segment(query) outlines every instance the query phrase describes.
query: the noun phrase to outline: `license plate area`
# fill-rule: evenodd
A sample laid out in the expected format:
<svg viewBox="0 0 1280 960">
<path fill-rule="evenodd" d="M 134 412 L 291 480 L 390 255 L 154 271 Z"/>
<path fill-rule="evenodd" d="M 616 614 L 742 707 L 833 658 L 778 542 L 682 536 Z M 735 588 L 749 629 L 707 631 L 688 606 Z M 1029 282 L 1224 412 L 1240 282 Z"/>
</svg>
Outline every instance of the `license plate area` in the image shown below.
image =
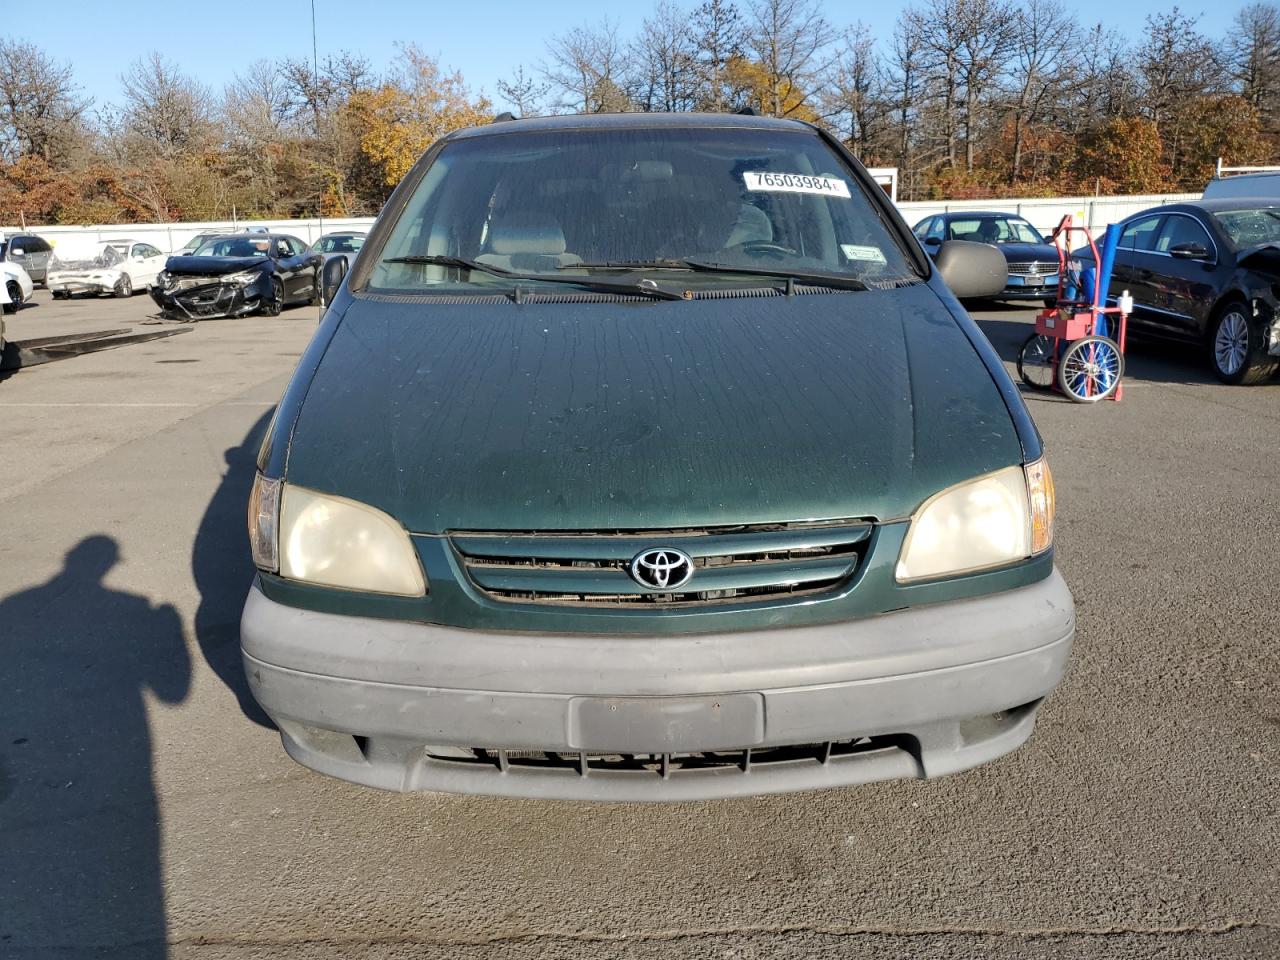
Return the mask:
<svg viewBox="0 0 1280 960">
<path fill-rule="evenodd" d="M 764 695 L 757 693 L 738 693 L 720 696 L 668 697 L 572 698 L 569 703 L 567 740 L 573 749 L 600 753 L 641 753 L 688 752 L 744 748 L 760 743 L 764 736 Z"/>
</svg>

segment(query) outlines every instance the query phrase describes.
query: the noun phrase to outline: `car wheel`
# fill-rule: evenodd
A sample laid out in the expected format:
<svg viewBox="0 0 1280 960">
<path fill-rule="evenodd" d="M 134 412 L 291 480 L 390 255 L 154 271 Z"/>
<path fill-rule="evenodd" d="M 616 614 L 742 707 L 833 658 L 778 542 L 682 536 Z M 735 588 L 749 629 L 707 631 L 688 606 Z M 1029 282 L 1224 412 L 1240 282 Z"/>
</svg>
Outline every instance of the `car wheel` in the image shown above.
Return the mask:
<svg viewBox="0 0 1280 960">
<path fill-rule="evenodd" d="M 126 298 L 132 296 L 133 292 L 132 280 L 128 274 L 123 274 L 115 286 L 113 292 L 115 297 Z"/>
<path fill-rule="evenodd" d="M 1225 384 L 1246 385 L 1261 383 L 1274 373 L 1278 364 L 1276 359 L 1268 356 L 1264 351 L 1259 330 L 1252 324 L 1249 309 L 1242 301 L 1230 301 L 1217 312 L 1210 341 L 1210 359 L 1215 373 Z"/>
<path fill-rule="evenodd" d="M 67 295 L 65 291 L 53 290 L 51 293 L 52 298 L 56 300 L 61 299 L 67 298 Z"/>
<path fill-rule="evenodd" d="M 271 289 L 272 291 L 270 299 L 264 302 L 262 306 L 262 313 L 266 316 L 275 317 L 279 316 L 282 311 L 284 304 L 284 290 L 282 282 L 277 278 L 272 278 L 271 283 Z"/>
<path fill-rule="evenodd" d="M 16 313 L 19 308 L 23 305 L 24 300 L 20 286 L 16 281 L 9 281 L 6 285 L 6 290 L 8 297 L 8 301 L 4 305 L 4 312 L 11 314 Z"/>
</svg>

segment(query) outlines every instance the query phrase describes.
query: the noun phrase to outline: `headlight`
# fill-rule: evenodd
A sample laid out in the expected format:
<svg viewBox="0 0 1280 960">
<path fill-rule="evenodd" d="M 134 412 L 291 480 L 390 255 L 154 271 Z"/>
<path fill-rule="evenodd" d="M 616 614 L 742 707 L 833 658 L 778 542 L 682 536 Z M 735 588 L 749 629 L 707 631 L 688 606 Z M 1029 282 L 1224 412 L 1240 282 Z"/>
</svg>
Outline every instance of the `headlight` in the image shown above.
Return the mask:
<svg viewBox="0 0 1280 960">
<path fill-rule="evenodd" d="M 249 285 L 257 281 L 261 275 L 260 271 L 252 270 L 229 274 L 219 279 L 223 283 L 245 286 Z"/>
<path fill-rule="evenodd" d="M 249 503 L 249 532 L 254 561 L 259 568 L 294 580 L 346 589 L 405 596 L 423 596 L 427 589 L 419 558 L 407 532 L 397 521 L 373 507 L 348 499 L 322 494 L 257 475 Z"/>
<path fill-rule="evenodd" d="M 168 288 L 172 282 L 172 275 L 166 271 L 162 271 L 157 274 L 156 283 L 162 288 Z"/>
<path fill-rule="evenodd" d="M 1011 563 L 1046 551 L 1052 544 L 1055 495 L 1052 476 L 1044 459 L 1025 466 L 1010 467 L 945 490 L 927 500 L 913 517 L 896 569 L 897 581 L 906 582 L 978 571 Z"/>
</svg>

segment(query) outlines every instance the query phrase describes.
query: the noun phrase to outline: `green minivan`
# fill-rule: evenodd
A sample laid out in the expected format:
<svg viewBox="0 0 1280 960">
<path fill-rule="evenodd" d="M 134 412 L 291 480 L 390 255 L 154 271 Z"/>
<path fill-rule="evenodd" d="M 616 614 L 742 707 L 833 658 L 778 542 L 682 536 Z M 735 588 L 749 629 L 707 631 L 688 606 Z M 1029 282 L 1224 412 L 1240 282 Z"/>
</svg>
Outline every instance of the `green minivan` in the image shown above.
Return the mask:
<svg viewBox="0 0 1280 960">
<path fill-rule="evenodd" d="M 1019 747 L 1066 668 L 1074 630 L 1073 601 L 1053 561 L 1054 487 L 1037 431 L 999 358 L 947 286 L 978 292 L 960 273 L 990 250 L 958 243 L 931 263 L 882 191 L 838 141 L 810 124 L 745 115 L 638 114 L 509 120 L 451 134 L 432 146 L 393 194 L 348 275 L 343 260 L 326 266 L 328 312 L 292 378 L 261 448 L 248 514 L 256 578 L 242 614 L 242 653 L 249 684 L 295 760 L 325 774 L 388 789 L 607 800 L 672 800 L 758 794 L 955 773 Z"/>
</svg>

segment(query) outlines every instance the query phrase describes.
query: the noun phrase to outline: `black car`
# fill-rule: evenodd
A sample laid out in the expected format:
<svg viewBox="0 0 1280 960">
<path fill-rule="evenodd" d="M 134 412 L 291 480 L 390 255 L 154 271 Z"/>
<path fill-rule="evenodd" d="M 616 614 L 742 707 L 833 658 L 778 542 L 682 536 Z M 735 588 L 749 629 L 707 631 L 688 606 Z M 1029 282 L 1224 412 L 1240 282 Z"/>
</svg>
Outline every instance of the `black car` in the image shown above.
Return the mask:
<svg viewBox="0 0 1280 960">
<path fill-rule="evenodd" d="M 19 233 L 7 236 L 0 234 L 0 261 L 8 261 L 23 267 L 34 283 L 40 285 L 47 285 L 47 275 L 52 254 L 52 246 L 41 237 L 28 233 Z"/>
<path fill-rule="evenodd" d="M 1205 345 L 1214 372 L 1226 383 L 1253 384 L 1269 379 L 1280 366 L 1280 203 L 1260 199 L 1228 198 L 1180 203 L 1149 209 L 1124 220 L 1109 289 L 1109 302 L 1128 289 L 1134 300 L 1130 331 Z M 1078 259 L 1089 260 L 1088 251 L 1076 251 Z"/>
<path fill-rule="evenodd" d="M 257 313 L 275 317 L 287 305 L 314 302 L 322 258 L 308 251 L 306 244 L 296 237 L 272 234 L 236 234 L 216 237 L 206 242 L 192 255 L 170 257 L 151 291 L 152 297 L 166 315 L 189 319 L 205 319 L 240 316 Z"/>
<path fill-rule="evenodd" d="M 947 213 L 925 218 L 914 226 L 913 232 L 931 256 L 935 255 L 944 241 L 957 240 L 986 243 L 997 247 L 1005 256 L 1008 268 L 1007 286 L 994 300 L 1043 300 L 1051 307 L 1056 301 L 1059 264 L 1057 250 L 1026 220 L 1016 215 L 991 211 L 965 211 Z"/>
</svg>

